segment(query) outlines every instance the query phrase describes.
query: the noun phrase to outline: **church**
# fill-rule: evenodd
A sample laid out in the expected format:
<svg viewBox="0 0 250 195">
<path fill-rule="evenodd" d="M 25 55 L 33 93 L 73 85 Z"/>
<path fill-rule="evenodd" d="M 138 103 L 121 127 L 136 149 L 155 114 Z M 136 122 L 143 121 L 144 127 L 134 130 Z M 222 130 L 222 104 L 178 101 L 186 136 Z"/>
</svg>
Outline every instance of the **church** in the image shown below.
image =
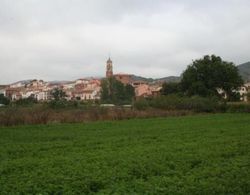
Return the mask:
<svg viewBox="0 0 250 195">
<path fill-rule="evenodd" d="M 130 74 L 118 73 L 120 74 L 113 74 L 113 63 L 111 59 L 110 60 L 110 56 L 106 63 L 106 78 L 114 77 L 117 80 L 121 82 L 125 85 L 128 84 L 132 84 L 132 75 Z"/>
</svg>

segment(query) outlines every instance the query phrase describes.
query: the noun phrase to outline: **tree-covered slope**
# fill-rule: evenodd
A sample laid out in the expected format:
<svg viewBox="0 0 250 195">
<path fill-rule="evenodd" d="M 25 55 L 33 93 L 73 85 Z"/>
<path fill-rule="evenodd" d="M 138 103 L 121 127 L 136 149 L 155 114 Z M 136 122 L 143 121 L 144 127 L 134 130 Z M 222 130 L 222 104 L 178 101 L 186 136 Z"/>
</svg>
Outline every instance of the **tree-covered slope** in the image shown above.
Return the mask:
<svg viewBox="0 0 250 195">
<path fill-rule="evenodd" d="M 238 65 L 238 68 L 240 73 L 244 80 L 244 81 L 248 82 L 246 81 L 250 81 L 250 62 L 246 62 L 248 63 L 245 63 Z"/>
</svg>

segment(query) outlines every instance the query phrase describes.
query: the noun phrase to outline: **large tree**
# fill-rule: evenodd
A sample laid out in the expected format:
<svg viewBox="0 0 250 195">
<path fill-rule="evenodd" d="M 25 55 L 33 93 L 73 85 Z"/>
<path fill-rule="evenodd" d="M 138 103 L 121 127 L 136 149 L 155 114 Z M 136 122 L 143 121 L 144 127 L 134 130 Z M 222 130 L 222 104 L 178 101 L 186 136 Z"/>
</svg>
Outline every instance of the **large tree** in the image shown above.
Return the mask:
<svg viewBox="0 0 250 195">
<path fill-rule="evenodd" d="M 52 96 L 55 101 L 64 100 L 66 98 L 66 94 L 62 89 L 56 88 L 52 90 L 51 93 Z"/>
<path fill-rule="evenodd" d="M 111 78 L 104 79 L 102 80 L 101 85 L 101 101 L 104 103 L 111 103 L 118 104 L 131 103 L 135 95 L 134 88 L 130 85 L 125 85 L 119 81 L 114 78 L 115 77 L 109 77 Z"/>
<path fill-rule="evenodd" d="M 224 61 L 218 56 L 212 55 L 205 55 L 202 59 L 198 59 L 194 61 L 184 72 L 182 76 L 181 85 L 183 91 L 188 95 L 213 96 L 218 94 L 217 90 L 222 89 L 225 93 L 228 99 L 234 95 L 234 91 L 243 84 L 243 80 L 239 74 L 237 67 L 233 63 Z"/>
<path fill-rule="evenodd" d="M 166 83 L 163 83 L 161 91 L 162 96 L 163 95 L 178 94 L 181 92 L 180 86 L 180 83 L 170 82 L 169 83 L 165 82 Z"/>
</svg>

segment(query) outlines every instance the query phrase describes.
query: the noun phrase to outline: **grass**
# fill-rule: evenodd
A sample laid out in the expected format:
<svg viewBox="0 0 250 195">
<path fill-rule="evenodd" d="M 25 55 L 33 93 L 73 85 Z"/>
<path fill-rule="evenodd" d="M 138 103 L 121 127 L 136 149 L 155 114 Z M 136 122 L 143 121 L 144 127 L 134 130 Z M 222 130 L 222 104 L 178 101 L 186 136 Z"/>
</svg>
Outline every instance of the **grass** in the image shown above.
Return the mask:
<svg viewBox="0 0 250 195">
<path fill-rule="evenodd" d="M 129 120 L 109 122 L 100 122 L 81 124 L 64 124 L 6 127 L 0 128 L 0 194 L 91 194 L 95 193 L 106 194 L 250 194 L 250 114 L 215 114 L 209 115 Z"/>
</svg>

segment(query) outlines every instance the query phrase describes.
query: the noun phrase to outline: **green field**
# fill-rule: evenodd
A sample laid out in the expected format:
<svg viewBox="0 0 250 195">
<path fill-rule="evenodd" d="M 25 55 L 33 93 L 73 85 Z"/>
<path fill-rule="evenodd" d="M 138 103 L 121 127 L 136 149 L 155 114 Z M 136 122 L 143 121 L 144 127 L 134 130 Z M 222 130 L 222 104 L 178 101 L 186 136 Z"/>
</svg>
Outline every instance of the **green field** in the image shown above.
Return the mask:
<svg viewBox="0 0 250 195">
<path fill-rule="evenodd" d="M 129 120 L 110 122 L 100 122 L 81 124 L 57 124 L 0 128 L 0 194 L 87 194 L 91 193 L 110 194 L 250 194 L 250 114 L 215 114 L 193 116 Z"/>
</svg>

